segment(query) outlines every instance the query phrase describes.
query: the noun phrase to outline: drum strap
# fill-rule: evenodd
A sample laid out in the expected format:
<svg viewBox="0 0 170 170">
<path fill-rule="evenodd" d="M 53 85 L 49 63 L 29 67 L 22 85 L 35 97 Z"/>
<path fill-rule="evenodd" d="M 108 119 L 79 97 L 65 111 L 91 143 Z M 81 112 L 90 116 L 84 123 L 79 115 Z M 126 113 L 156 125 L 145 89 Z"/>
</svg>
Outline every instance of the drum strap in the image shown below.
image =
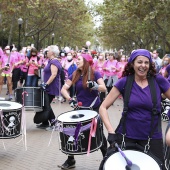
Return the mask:
<svg viewBox="0 0 170 170">
<path fill-rule="evenodd" d="M 149 78 L 148 76 L 148 82 L 151 94 L 153 106 L 152 110 L 151 121 L 151 131 L 148 137 L 148 144 L 146 146 L 146 152 L 148 151 L 150 146 L 149 145 L 150 140 L 152 137 L 157 126 L 159 130 L 160 128 L 161 130 L 161 116 L 156 107 L 157 106 L 157 102 L 156 89 L 154 81 L 154 77 L 150 76 Z M 117 129 L 119 128 L 120 124 L 122 124 L 122 133 L 124 137 L 126 134 L 126 120 L 128 112 L 128 105 L 131 92 L 132 87 L 134 80 L 134 75 L 131 75 L 127 77 L 126 86 L 125 84 L 124 100 L 124 104 L 123 113 L 124 113 L 122 117 L 119 125 Z M 154 120 L 157 115 L 158 117 L 158 122 L 154 127 Z"/>
</svg>

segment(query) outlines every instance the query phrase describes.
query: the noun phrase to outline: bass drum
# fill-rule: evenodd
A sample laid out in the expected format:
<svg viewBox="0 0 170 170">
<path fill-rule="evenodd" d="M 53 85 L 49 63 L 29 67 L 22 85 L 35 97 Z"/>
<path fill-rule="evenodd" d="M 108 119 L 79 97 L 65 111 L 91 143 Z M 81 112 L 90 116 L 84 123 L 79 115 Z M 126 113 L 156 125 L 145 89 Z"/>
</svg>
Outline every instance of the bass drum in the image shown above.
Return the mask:
<svg viewBox="0 0 170 170">
<path fill-rule="evenodd" d="M 4 139 L 13 138 L 17 137 L 21 135 L 21 127 L 22 109 L 22 105 L 18 103 L 9 101 L 0 101 L 0 139 Z"/>
<path fill-rule="evenodd" d="M 39 88 L 41 87 L 24 87 L 20 88 L 17 88 L 15 91 L 15 101 L 23 105 L 23 92 L 27 92 L 24 95 L 24 106 L 25 110 L 32 110 L 36 112 L 39 112 L 43 110 L 44 102 L 44 92 Z"/>
<path fill-rule="evenodd" d="M 142 146 L 131 144 L 133 145 L 127 145 L 126 148 L 123 152 L 130 161 L 131 159 L 132 163 L 133 163 L 131 168 L 135 170 L 161 170 L 161 165 L 159 161 L 150 153 L 146 154 L 147 153 L 141 152 L 143 151 L 143 147 L 140 147 Z M 126 162 L 124 157 L 122 156 L 120 152 L 115 152 L 113 153 L 107 157 L 103 166 L 103 170 L 125 170 L 127 165 L 127 162 Z"/>
<path fill-rule="evenodd" d="M 102 145 L 102 129 L 101 131 L 102 126 L 100 118 L 98 118 L 98 113 L 94 111 L 90 110 L 74 110 L 76 111 L 72 111 L 64 113 L 58 116 L 57 121 L 58 119 L 58 125 L 60 129 L 59 135 L 60 139 L 60 143 L 61 145 L 60 147 L 62 152 L 66 154 L 75 155 L 80 155 L 88 153 L 88 149 L 89 143 L 90 142 L 91 148 L 90 146 L 90 152 L 93 152 L 99 149 Z M 97 121 L 96 125 L 95 136 L 91 138 L 91 139 L 89 142 L 89 137 L 91 128 L 93 126 L 92 123 L 95 118 Z M 80 131 L 77 130 L 79 129 Z M 78 133 L 77 135 L 75 134 Z"/>
</svg>

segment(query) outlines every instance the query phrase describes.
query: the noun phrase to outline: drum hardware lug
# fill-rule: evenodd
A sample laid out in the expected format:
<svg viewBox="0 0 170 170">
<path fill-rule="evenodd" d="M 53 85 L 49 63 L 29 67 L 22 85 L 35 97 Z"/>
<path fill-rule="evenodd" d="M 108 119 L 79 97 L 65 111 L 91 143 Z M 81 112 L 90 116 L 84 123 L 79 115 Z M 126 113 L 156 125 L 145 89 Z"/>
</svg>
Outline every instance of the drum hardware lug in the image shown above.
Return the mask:
<svg viewBox="0 0 170 170">
<path fill-rule="evenodd" d="M 123 137 L 121 147 L 122 150 L 125 150 L 126 146 L 125 139 L 126 134 L 122 134 Z"/>
<path fill-rule="evenodd" d="M 149 136 L 148 138 L 148 142 L 145 146 L 144 153 L 148 153 L 148 152 L 150 148 L 150 144 L 149 146 L 151 138 Z"/>
</svg>

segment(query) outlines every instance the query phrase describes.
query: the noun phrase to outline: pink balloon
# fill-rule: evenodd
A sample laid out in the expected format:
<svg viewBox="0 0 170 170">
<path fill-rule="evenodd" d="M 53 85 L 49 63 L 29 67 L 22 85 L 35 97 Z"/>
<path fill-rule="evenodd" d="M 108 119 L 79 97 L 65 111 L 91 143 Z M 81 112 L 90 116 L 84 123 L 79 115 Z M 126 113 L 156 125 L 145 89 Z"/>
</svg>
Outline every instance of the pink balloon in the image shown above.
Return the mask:
<svg viewBox="0 0 170 170">
<path fill-rule="evenodd" d="M 89 42 L 88 40 L 86 43 L 87 46 L 90 46 L 91 44 L 90 40 Z"/>
<path fill-rule="evenodd" d="M 70 52 L 70 48 L 69 47 L 65 47 L 64 49 L 66 52 L 66 53 Z"/>
</svg>

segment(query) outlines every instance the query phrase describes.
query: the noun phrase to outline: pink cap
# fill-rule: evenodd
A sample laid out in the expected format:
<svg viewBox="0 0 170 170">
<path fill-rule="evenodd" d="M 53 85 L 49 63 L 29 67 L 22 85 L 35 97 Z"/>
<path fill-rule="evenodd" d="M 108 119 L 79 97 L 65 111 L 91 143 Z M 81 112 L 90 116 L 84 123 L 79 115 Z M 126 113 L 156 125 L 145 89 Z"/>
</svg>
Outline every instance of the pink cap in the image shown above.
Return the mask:
<svg viewBox="0 0 170 170">
<path fill-rule="evenodd" d="M 90 65 L 94 64 L 93 63 L 93 59 L 91 55 L 87 54 L 81 54 L 82 57 L 88 62 L 89 62 Z"/>
</svg>

